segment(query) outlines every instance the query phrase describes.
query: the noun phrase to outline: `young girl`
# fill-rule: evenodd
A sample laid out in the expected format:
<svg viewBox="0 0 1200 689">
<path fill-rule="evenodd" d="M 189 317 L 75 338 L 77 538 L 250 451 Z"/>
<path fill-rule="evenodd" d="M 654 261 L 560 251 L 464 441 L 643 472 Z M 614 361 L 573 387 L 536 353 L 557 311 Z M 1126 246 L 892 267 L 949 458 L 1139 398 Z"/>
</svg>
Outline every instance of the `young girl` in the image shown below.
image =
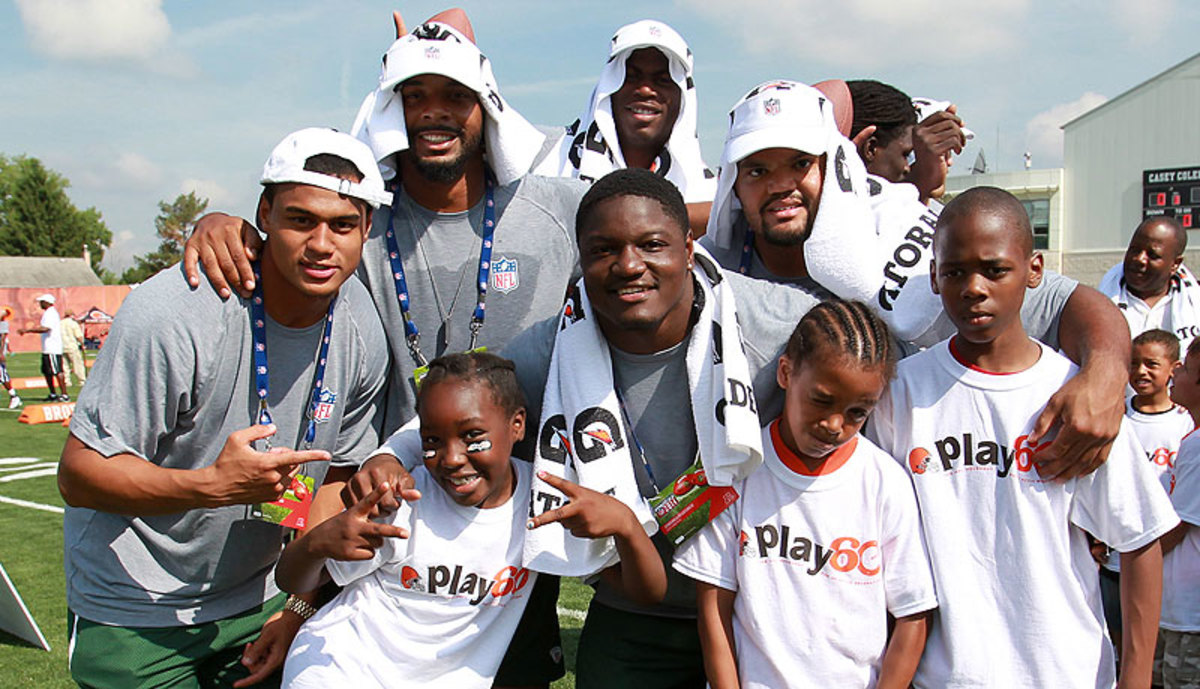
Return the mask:
<svg viewBox="0 0 1200 689">
<path fill-rule="evenodd" d="M 490 687 L 538 576 L 520 565 L 529 509 L 531 464 L 510 457 L 512 446 L 524 436 L 526 415 L 512 363 L 492 354 L 471 352 L 434 359 L 421 386 L 418 401 L 424 464 L 411 474 L 422 497 L 376 523 L 368 517 L 373 507 L 392 489 L 385 482 L 350 509 L 312 528 L 286 548 L 275 570 L 280 588 L 292 592 L 311 591 L 319 585 L 323 568 L 344 590 L 299 629 L 284 667 L 284 686 Z M 589 518 L 583 532 L 616 536 L 623 556 L 622 574 L 629 586 L 651 591 L 665 591 L 665 573 L 652 545 L 631 511 L 617 500 L 570 484 L 562 487 L 576 496 L 570 514 L 555 515 L 567 523 L 579 518 L 583 508 Z"/>
<path fill-rule="evenodd" d="M 930 610 L 937 606 L 911 482 L 897 462 L 857 433 L 886 386 L 895 365 L 887 327 L 861 303 L 835 300 L 822 303 L 803 316 L 777 365 L 777 382 L 786 391 L 784 412 L 764 430 L 764 465 L 737 487 L 741 498 L 677 553 L 673 567 L 698 581 L 699 625 L 711 687 L 908 687 L 924 647 Z M 895 618 L 895 628 L 888 642 L 888 614 Z"/>
</svg>

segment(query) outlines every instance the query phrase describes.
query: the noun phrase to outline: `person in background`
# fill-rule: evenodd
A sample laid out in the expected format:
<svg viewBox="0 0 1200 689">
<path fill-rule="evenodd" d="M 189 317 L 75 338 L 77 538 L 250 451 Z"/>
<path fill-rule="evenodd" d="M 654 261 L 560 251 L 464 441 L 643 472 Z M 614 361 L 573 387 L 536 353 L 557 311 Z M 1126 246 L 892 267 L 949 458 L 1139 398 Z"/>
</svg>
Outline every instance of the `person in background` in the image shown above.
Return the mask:
<svg viewBox="0 0 1200 689">
<path fill-rule="evenodd" d="M 41 334 L 41 349 L 42 353 L 41 368 L 49 389 L 49 394 L 44 400 L 48 402 L 60 401 L 64 402 L 69 401 L 63 364 L 63 345 L 61 331 L 61 319 L 54 305 L 56 300 L 52 294 L 46 293 L 35 299 L 44 312 L 37 327 L 20 329 L 18 334 L 37 333 Z M 59 391 L 56 395 L 56 384 Z"/>
<path fill-rule="evenodd" d="M 74 317 L 74 310 L 66 309 L 61 323 L 62 333 L 63 355 L 70 375 L 64 375 L 69 381 L 71 374 L 75 377 L 80 385 L 85 383 L 87 376 L 83 350 L 84 336 L 82 327 Z"/>
<path fill-rule="evenodd" d="M 13 315 L 12 307 L 5 306 L 0 309 L 0 383 L 10 396 L 8 409 L 17 409 L 22 405 L 22 401 L 13 388 L 7 369 L 7 356 L 9 352 L 9 323 Z"/>
<path fill-rule="evenodd" d="M 1112 267 L 1101 280 L 1098 289 L 1115 303 L 1127 320 L 1132 337 L 1150 329 L 1160 328 L 1173 333 L 1180 341 L 1181 349 L 1186 350 L 1193 338 L 1200 334 L 1200 282 L 1183 263 L 1187 242 L 1187 233 L 1176 218 L 1160 216 L 1144 220 L 1133 233 L 1122 263 Z"/>
</svg>

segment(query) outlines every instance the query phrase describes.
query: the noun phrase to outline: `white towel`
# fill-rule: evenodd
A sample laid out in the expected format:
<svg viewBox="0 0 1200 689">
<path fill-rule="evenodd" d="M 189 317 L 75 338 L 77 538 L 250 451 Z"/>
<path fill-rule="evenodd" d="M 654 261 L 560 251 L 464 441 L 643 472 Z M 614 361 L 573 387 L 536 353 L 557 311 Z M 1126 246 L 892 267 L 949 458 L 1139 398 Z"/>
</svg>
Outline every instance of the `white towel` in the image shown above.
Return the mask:
<svg viewBox="0 0 1200 689">
<path fill-rule="evenodd" d="M 615 170 L 627 167 L 619 142 L 613 118 L 611 96 L 624 85 L 626 60 L 634 50 L 649 47 L 657 49 L 667 57 L 672 79 L 681 90 L 681 105 L 672 132 L 663 152 L 655 162 L 653 169 L 676 185 L 687 203 L 712 201 L 716 187 L 715 176 L 702 159 L 697 129 L 698 104 L 693 78 L 693 55 L 683 38 L 666 24 L 651 20 L 642 20 L 620 28 L 613 37 L 609 58 L 591 95 L 588 105 L 578 120 L 569 127 L 557 146 L 533 172 L 538 175 L 579 178 L 594 181 Z"/>
<path fill-rule="evenodd" d="M 950 101 L 942 101 L 921 97 L 911 98 L 912 104 L 917 111 L 918 117 L 918 122 L 921 122 L 930 116 L 938 112 L 947 111 L 952 104 Z M 968 140 L 975 138 L 975 132 L 963 126 L 961 129 L 965 138 Z"/>
<path fill-rule="evenodd" d="M 392 179 L 397 171 L 392 167 L 390 155 L 409 148 L 402 102 L 394 88 L 407 79 L 420 74 L 436 74 L 455 79 L 477 93 L 485 115 L 484 129 L 485 153 L 489 166 L 501 185 L 510 184 L 528 172 L 546 137 L 507 103 L 500 95 L 490 62 L 468 38 L 449 25 L 435 22 L 421 25 L 411 33 L 396 40 L 385 54 L 379 88 L 366 95 L 350 132 L 371 146 L 385 179 Z"/>
<path fill-rule="evenodd" d="M 1171 277 L 1169 292 L 1170 301 L 1161 327 L 1178 336 L 1185 347 L 1200 328 L 1200 284 L 1195 275 L 1182 263 Z M 1137 297 L 1128 291 L 1123 275 L 1123 263 L 1119 263 L 1109 270 L 1100 281 L 1098 290 L 1113 301 L 1123 311 L 1128 308 L 1129 301 Z"/>
<path fill-rule="evenodd" d="M 789 148 L 826 156 L 820 202 L 811 233 L 803 245 L 808 276 L 837 296 L 870 304 L 900 339 L 913 340 L 932 327 L 941 311 L 940 299 L 932 293 L 927 279 L 932 250 L 932 235 L 937 215 L 918 201 L 915 187 L 909 184 L 893 184 L 869 175 L 852 142 L 838 131 L 831 101 L 817 90 L 800 83 L 782 80 L 760 84 L 737 103 L 730 113 L 731 125 L 718 174 L 718 188 L 707 230 L 717 246 L 729 248 L 733 240 L 735 222 L 743 210 L 734 192 L 738 162 L 752 153 L 769 148 Z"/>
<path fill-rule="evenodd" d="M 630 447 L 631 441 L 614 388 L 610 354 L 581 283 L 577 283 L 561 317 L 547 380 L 534 467 L 598 491 L 610 493 L 633 509 L 649 535 L 658 530 L 648 504 L 638 491 Z M 726 486 L 750 474 L 762 461 L 761 431 L 757 414 L 751 405 L 724 404 L 729 389 L 737 388 L 741 400 L 750 390 L 751 378 L 737 322 L 734 297 L 714 260 L 697 245 L 693 273 L 705 299 L 702 313 L 693 327 L 685 361 L 701 460 L 710 484 Z M 567 576 L 589 576 L 615 563 L 619 558 L 613 539 L 579 539 L 557 523 L 530 530 L 524 544 L 524 565 L 537 571 Z M 546 510 L 548 506 L 538 495 L 564 496 L 534 475 L 534 510 Z"/>
</svg>

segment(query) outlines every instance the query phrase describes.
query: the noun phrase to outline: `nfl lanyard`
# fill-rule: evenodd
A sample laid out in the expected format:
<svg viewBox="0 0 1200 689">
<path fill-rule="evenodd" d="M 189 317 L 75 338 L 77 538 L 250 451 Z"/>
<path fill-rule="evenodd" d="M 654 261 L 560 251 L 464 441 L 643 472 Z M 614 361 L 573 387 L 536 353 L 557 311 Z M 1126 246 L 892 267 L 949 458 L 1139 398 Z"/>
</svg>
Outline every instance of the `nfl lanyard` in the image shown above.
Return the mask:
<svg viewBox="0 0 1200 689">
<path fill-rule="evenodd" d="M 429 363 L 421 351 L 419 330 L 410 313 L 410 296 L 394 230 L 394 219 L 399 209 L 401 195 L 395 192 L 386 233 L 388 254 L 398 302 L 405 329 L 406 340 L 410 354 L 420 367 L 426 367 Z M 470 323 L 470 343 L 467 351 L 474 350 L 485 319 L 485 305 L 490 275 L 495 219 L 494 193 L 495 183 L 490 173 L 486 177 L 485 205 L 477 284 L 477 302 Z"/>
<path fill-rule="evenodd" d="M 618 399 L 624 423 L 627 429 L 627 433 L 632 442 L 653 490 L 656 495 L 661 492 L 660 488 L 645 454 L 643 447 L 637 437 L 633 425 L 632 421 L 628 413 L 624 398 L 619 389 L 614 384 L 614 391 Z"/>
<path fill-rule="evenodd" d="M 740 258 L 739 273 L 745 275 L 749 275 L 752 261 L 754 238 L 754 232 L 748 226 L 745 233 L 744 243 Z"/>
<path fill-rule="evenodd" d="M 273 423 L 268 407 L 268 391 L 269 385 L 265 319 L 260 264 L 256 262 L 252 265 L 255 281 L 255 288 L 251 302 L 251 318 L 255 380 L 258 402 L 257 423 L 263 425 Z M 303 439 L 303 450 L 310 449 L 316 433 L 316 410 L 318 406 L 325 373 L 333 323 L 333 318 L 336 296 L 330 301 L 323 331 L 307 414 L 307 425 Z M 268 437 L 265 441 L 268 450 L 272 446 Z"/>
</svg>

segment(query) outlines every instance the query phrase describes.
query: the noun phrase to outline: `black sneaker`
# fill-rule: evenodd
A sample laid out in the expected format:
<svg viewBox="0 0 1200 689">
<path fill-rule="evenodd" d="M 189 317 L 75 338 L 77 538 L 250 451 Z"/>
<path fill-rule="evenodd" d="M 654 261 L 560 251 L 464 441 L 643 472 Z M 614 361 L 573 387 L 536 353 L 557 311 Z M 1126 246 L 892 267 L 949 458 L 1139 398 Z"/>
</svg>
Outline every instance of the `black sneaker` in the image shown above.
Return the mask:
<svg viewBox="0 0 1200 689">
<path fill-rule="evenodd" d="M 58 401 L 59 397 L 59 396 L 55 394 L 51 394 L 49 395 L 43 399 L 43 401 L 52 402 Z"/>
<path fill-rule="evenodd" d="M 58 400 L 62 402 L 69 402 L 70 398 L 68 394 L 62 394 L 58 396 Z"/>
</svg>

